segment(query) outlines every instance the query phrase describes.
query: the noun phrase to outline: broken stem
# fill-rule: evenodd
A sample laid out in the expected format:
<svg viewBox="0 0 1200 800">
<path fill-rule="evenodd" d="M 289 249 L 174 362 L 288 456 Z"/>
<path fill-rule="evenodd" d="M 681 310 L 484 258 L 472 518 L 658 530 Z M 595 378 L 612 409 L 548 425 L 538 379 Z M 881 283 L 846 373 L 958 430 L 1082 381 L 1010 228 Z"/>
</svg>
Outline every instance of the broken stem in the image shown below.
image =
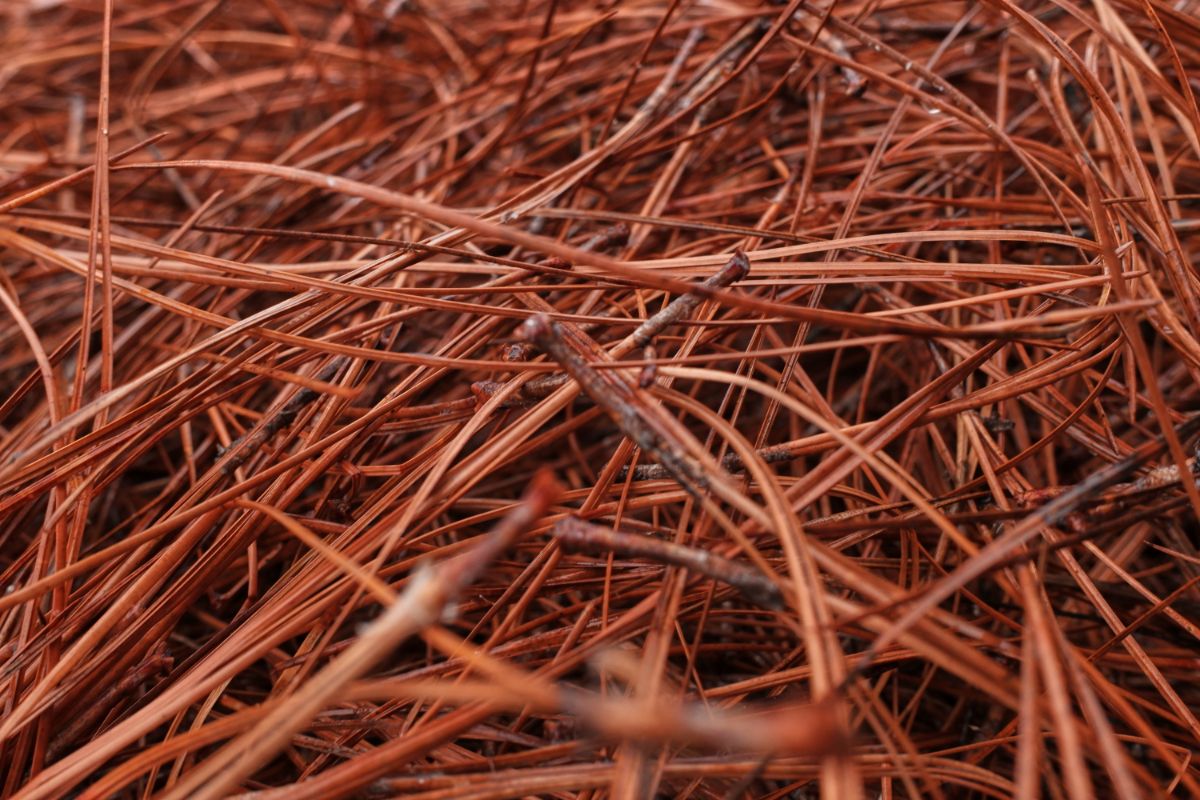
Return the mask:
<svg viewBox="0 0 1200 800">
<path fill-rule="evenodd" d="M 681 295 L 639 325 L 633 332 L 614 347 L 612 355 L 619 356 L 633 349 L 647 347 L 655 337 L 667 328 L 687 317 L 707 297 L 706 290 L 725 288 L 745 278 L 750 268 L 749 258 L 738 250 L 720 270 L 700 283 L 696 290 Z M 503 407 L 521 407 L 533 404 L 547 397 L 568 381 L 570 376 L 559 373 L 534 378 L 523 385 L 503 403 Z M 478 381 L 470 388 L 482 404 L 508 384 L 498 381 Z M 528 354 L 520 348 L 521 356 L 520 361 Z M 649 371 L 643 369 L 643 379 Z"/>
<path fill-rule="evenodd" d="M 250 431 L 231 443 L 224 453 L 226 460 L 221 469 L 226 475 L 231 474 L 239 467 L 263 444 L 269 440 L 282 429 L 292 423 L 301 411 L 317 399 L 321 393 L 309 387 L 302 387 L 288 402 Z M 349 361 L 349 356 L 337 356 L 317 373 L 316 379 L 323 382 L 330 382 Z"/>
<path fill-rule="evenodd" d="M 629 337 L 634 347 L 645 347 L 662 331 L 686 317 L 705 299 L 698 292 L 688 292 L 676 298 L 665 307 L 642 323 Z M 710 290 L 724 288 L 745 278 L 750 268 L 749 258 L 742 252 L 737 250 L 721 270 L 703 281 L 700 286 Z"/>
<path fill-rule="evenodd" d="M 704 550 L 644 535 L 624 533 L 590 523 L 574 516 L 568 516 L 555 524 L 551 532 L 566 552 L 583 552 L 595 554 L 613 553 L 620 556 L 646 559 L 679 567 L 729 585 L 760 606 L 778 610 L 784 606 L 780 589 L 765 575 L 753 568 Z"/>
<path fill-rule="evenodd" d="M 615 370 L 596 370 L 579 351 L 587 349 L 594 355 L 608 359 L 609 355 L 582 334 L 566 337 L 561 327 L 545 314 L 537 314 L 521 325 L 521 335 L 534 343 L 562 365 L 573 380 L 603 409 L 635 444 L 664 467 L 690 493 L 695 494 L 707 487 L 710 481 L 698 461 L 679 444 L 679 436 L 670 430 L 674 421 L 659 409 L 644 402 L 633 385 Z"/>
</svg>

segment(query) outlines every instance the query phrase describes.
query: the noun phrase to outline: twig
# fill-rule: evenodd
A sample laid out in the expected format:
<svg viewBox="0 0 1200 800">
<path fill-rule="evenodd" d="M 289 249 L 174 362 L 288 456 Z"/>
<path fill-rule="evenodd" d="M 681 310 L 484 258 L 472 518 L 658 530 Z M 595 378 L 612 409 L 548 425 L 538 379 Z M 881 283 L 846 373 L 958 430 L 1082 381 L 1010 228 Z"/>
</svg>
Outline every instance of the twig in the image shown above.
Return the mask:
<svg viewBox="0 0 1200 800">
<path fill-rule="evenodd" d="M 750 712 L 731 714 L 695 703 L 675 703 L 662 699 L 645 702 L 622 698 L 605 698 L 569 688 L 557 688 L 549 697 L 513 686 L 516 692 L 496 693 L 494 685 L 471 681 L 457 682 L 385 679 L 355 683 L 341 694 L 348 701 L 387 700 L 397 697 L 458 705 L 479 701 L 498 710 L 518 710 L 533 708 L 545 714 L 563 713 L 606 740 L 656 746 L 683 746 L 748 753 L 815 756 L 843 752 L 848 744 L 841 732 L 831 703 L 778 703 Z"/>
<path fill-rule="evenodd" d="M 575 516 L 568 516 L 556 523 L 551 532 L 566 552 L 612 553 L 633 558 L 644 558 L 681 567 L 732 586 L 758 605 L 775 610 L 783 608 L 783 600 L 780 589 L 764 575 L 753 568 L 704 550 L 644 535 L 624 533 L 589 523 Z"/>
<path fill-rule="evenodd" d="M 625 349 L 642 348 L 649 346 L 653 339 L 664 330 L 686 318 L 704 299 L 705 295 L 697 291 L 681 295 L 639 325 L 623 342 Z M 519 407 L 531 405 L 553 393 L 569 379 L 565 374 L 553 374 L 538 377 L 526 382 L 504 403 L 508 407 Z M 717 272 L 700 283 L 700 289 L 718 289 L 725 288 L 745 278 L 750 269 L 750 263 L 745 254 L 739 251 Z M 482 381 L 472 384 L 471 390 L 483 403 L 507 384 L 497 381 Z M 645 383 L 645 370 L 639 384 Z"/>
<path fill-rule="evenodd" d="M 160 644 L 153 652 L 144 658 L 115 684 L 107 688 L 103 696 L 91 702 L 77 714 L 73 714 L 71 709 L 64 709 L 62 713 L 71 718 L 65 728 L 49 745 L 48 752 L 50 760 L 55 760 L 88 731 L 100 722 L 107 713 L 128 694 L 136 689 L 141 683 L 170 668 L 174 660 L 167 654 L 165 646 Z"/>
<path fill-rule="evenodd" d="M 227 475 L 232 474 L 253 455 L 256 450 L 282 429 L 291 424 L 301 411 L 322 395 L 311 387 L 301 387 L 281 408 L 258 423 L 252 430 L 232 442 L 222 455 L 224 459 L 220 469 Z M 350 362 L 348 356 L 338 356 L 333 359 L 317 373 L 316 379 L 323 382 L 329 382 Z"/>
<path fill-rule="evenodd" d="M 676 298 L 665 307 L 641 324 L 630 336 L 634 347 L 645 347 L 662 331 L 686 317 L 705 299 L 700 293 L 687 293 Z M 703 289 L 717 289 L 727 287 L 745 278 L 750 270 L 750 262 L 743 252 L 737 251 L 718 272 L 704 280 L 700 285 Z"/>
<path fill-rule="evenodd" d="M 633 386 L 615 371 L 593 369 L 581 354 L 583 347 L 575 337 L 565 338 L 561 327 L 546 315 L 539 313 L 522 324 L 520 334 L 553 357 L 592 399 L 595 403 L 606 411 L 630 439 L 645 452 L 664 466 L 671 475 L 689 492 L 698 492 L 709 485 L 709 479 L 696 460 L 675 443 L 671 434 L 667 433 L 665 421 L 645 408 L 645 402 L 639 399 Z M 603 351 L 599 351 L 600 357 L 608 357 Z"/>
<path fill-rule="evenodd" d="M 892 626 L 872 643 L 869 653 L 873 656 L 895 641 L 935 607 L 959 589 L 1005 560 L 1013 550 L 1022 546 L 1045 528 L 1063 520 L 1099 492 L 1120 482 L 1144 463 L 1166 449 L 1166 436 L 1159 436 L 1120 460 L 1094 472 L 1080 482 L 1032 512 L 1001 536 L 993 540 L 977 554 L 923 592 L 907 606 L 906 610 Z M 1200 414 L 1195 414 L 1173 432 L 1181 441 L 1200 431 Z M 851 679 L 868 667 L 872 658 L 868 657 L 857 663 Z"/>
<path fill-rule="evenodd" d="M 289 739 L 304 728 L 321 709 L 346 686 L 365 673 L 403 641 L 445 615 L 447 606 L 530 526 L 542 516 L 562 491 L 547 471 L 537 474 L 521 502 L 470 550 L 442 564 L 417 571 L 408 586 L 354 644 L 309 681 L 297 693 L 275 707 L 251 729 L 208 758 L 162 796 L 162 800 L 214 800 L 223 796 L 288 744 Z"/>
</svg>

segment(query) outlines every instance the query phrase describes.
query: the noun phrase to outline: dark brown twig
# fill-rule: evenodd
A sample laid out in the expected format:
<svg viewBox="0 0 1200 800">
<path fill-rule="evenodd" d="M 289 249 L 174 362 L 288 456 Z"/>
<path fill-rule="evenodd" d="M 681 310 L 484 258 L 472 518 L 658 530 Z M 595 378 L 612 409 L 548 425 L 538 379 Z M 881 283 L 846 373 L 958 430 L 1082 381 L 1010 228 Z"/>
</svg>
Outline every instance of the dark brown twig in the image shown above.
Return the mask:
<svg viewBox="0 0 1200 800">
<path fill-rule="evenodd" d="M 617 353 L 636 348 L 646 348 L 662 331 L 686 318 L 705 299 L 701 293 L 687 293 L 677 297 L 666 306 L 640 324 L 623 342 Z M 508 407 L 518 407 L 530 405 L 550 395 L 568 380 L 568 375 L 553 374 L 537 377 L 525 383 L 504 403 Z M 732 256 L 727 264 L 699 285 L 707 290 L 725 288 L 745 278 L 750 269 L 750 264 L 744 253 L 739 251 Z M 473 384 L 471 388 L 481 402 L 497 393 L 506 384 L 496 381 L 481 381 Z M 647 367 L 637 381 L 644 389 L 647 385 L 647 375 L 653 376 L 653 371 Z M 623 228 L 626 235 L 628 228 Z M 647 354 L 648 359 L 654 356 Z"/>
<path fill-rule="evenodd" d="M 317 390 L 309 387 L 301 387 L 282 407 L 262 420 L 249 432 L 235 440 L 219 455 L 223 457 L 220 467 L 225 474 L 232 474 L 253 455 L 258 448 L 269 440 L 278 432 L 292 423 L 301 411 L 321 396 Z M 316 379 L 324 382 L 332 381 L 350 361 L 347 356 L 337 356 L 317 372 Z"/>
<path fill-rule="evenodd" d="M 538 314 L 521 325 L 521 335 L 553 357 L 592 399 L 599 406 L 604 409 L 630 439 L 665 468 L 689 492 L 698 492 L 709 485 L 709 479 L 693 456 L 684 451 L 667 430 L 669 423 L 635 394 L 636 388 L 620 374 L 614 371 L 592 369 L 582 354 L 585 350 L 576 337 L 566 337 L 559 325 L 546 315 Z M 607 358 L 607 354 L 593 346 L 593 357 Z"/>
<path fill-rule="evenodd" d="M 703 301 L 704 295 L 697 293 L 687 293 L 677 297 L 665 307 L 642 323 L 630 336 L 633 346 L 639 348 L 650 344 L 656 336 L 668 327 L 684 319 Z M 703 281 L 700 286 L 707 289 L 725 288 L 745 278 L 750 272 L 750 263 L 745 254 L 739 251 L 732 256 L 727 264 L 716 273 Z"/>
<path fill-rule="evenodd" d="M 580 552 L 599 554 L 610 552 L 620 556 L 647 559 L 661 563 L 682 567 L 692 572 L 732 586 L 752 601 L 763 607 L 777 610 L 783 607 L 782 596 L 777 586 L 755 569 L 704 550 L 644 535 L 624 533 L 586 522 L 575 516 L 568 516 L 556 523 L 551 533 L 567 553 Z"/>
</svg>

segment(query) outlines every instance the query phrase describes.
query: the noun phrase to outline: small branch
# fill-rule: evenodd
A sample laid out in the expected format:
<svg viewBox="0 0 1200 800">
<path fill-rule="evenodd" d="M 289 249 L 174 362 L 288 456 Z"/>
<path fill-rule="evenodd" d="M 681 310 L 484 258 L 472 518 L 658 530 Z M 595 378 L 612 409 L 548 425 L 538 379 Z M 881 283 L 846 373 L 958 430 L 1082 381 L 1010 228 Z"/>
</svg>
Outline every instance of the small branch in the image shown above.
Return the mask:
<svg viewBox="0 0 1200 800">
<path fill-rule="evenodd" d="M 664 330 L 686 318 L 705 299 L 707 291 L 725 288 L 745 278 L 750 269 L 750 262 L 744 253 L 737 251 L 719 271 L 697 285 L 697 290 L 681 295 L 639 325 L 622 343 L 624 349 L 645 348 Z M 504 402 L 503 407 L 523 407 L 531 405 L 547 397 L 568 381 L 568 375 L 559 373 L 537 377 L 524 384 Z M 471 389 L 481 403 L 485 402 L 507 385 L 503 381 L 480 381 L 472 384 Z M 520 356 L 508 360 L 523 360 L 529 356 L 525 345 L 517 344 L 510 346 L 506 353 Z M 647 368 L 638 382 L 642 382 L 654 372 Z M 629 229 L 620 226 L 627 237 Z"/>
<path fill-rule="evenodd" d="M 708 750 L 784 756 L 818 756 L 845 752 L 849 743 L 838 720 L 836 706 L 828 702 L 801 703 L 787 702 L 764 705 L 751 712 L 731 712 L 693 702 L 672 702 L 664 698 L 636 699 L 600 696 L 560 685 L 551 692 L 517 691 L 499 692 L 494 681 L 387 678 L 354 683 L 341 692 L 340 700 L 353 702 L 407 699 L 461 706 L 479 702 L 492 710 L 519 711 L 533 709 L 543 714 L 564 714 L 576 725 L 607 741 L 619 743 L 631 742 L 651 746 L 685 746 Z M 540 676 L 530 676 L 531 686 L 540 681 Z"/>
<path fill-rule="evenodd" d="M 799 451 L 791 450 L 785 444 L 758 449 L 757 453 L 766 464 L 790 462 L 798 458 L 804 453 Z M 661 464 L 642 464 L 633 469 L 633 481 L 659 480 L 672 477 L 667 469 Z M 742 460 L 737 454 L 728 453 L 721 460 L 721 466 L 730 473 L 744 472 L 745 466 Z M 628 467 L 622 467 L 614 479 L 619 482 L 627 479 L 629 474 Z"/>
<path fill-rule="evenodd" d="M 854 57 L 842 38 L 828 29 L 824 23 L 824 17 L 830 13 L 827 9 L 816 7 L 810 9 L 802 6 L 793 16 L 811 35 L 815 28 L 817 41 L 824 47 L 848 61 L 854 61 Z M 867 80 L 860 72 L 844 64 L 837 64 L 836 68 L 846 81 L 846 95 L 853 97 L 859 97 L 867 89 Z"/>
<path fill-rule="evenodd" d="M 301 411 L 317 399 L 321 394 L 310 387 L 302 387 L 291 399 L 272 415 L 258 424 L 255 428 L 231 443 L 224 453 L 226 460 L 221 469 L 227 475 L 231 474 L 238 468 L 261 446 L 282 429 L 291 424 Z M 349 362 L 349 356 L 337 356 L 318 372 L 316 378 L 324 382 L 331 381 Z"/>
<path fill-rule="evenodd" d="M 704 299 L 700 293 L 690 292 L 678 297 L 661 310 L 642 323 L 631 335 L 632 342 L 635 347 L 645 347 L 662 331 L 689 315 Z M 743 252 L 737 250 L 723 268 L 702 282 L 699 286 L 705 289 L 721 289 L 745 278 L 750 271 L 750 262 Z"/>
<path fill-rule="evenodd" d="M 748 599 L 763 607 L 775 610 L 783 609 L 783 599 L 780 590 L 769 578 L 754 568 L 733 561 L 708 551 L 642 535 L 619 532 L 570 516 L 556 523 L 551 532 L 565 551 L 604 554 L 611 552 L 617 555 L 634 558 L 643 558 L 680 567 L 734 587 Z"/>
<path fill-rule="evenodd" d="M 127 695 L 135 690 L 140 684 L 172 666 L 173 661 L 161 643 L 139 663 L 133 667 L 114 685 L 109 686 L 101 697 L 81 709 L 63 710 L 63 714 L 70 721 L 65 721 L 66 727 L 51 742 L 48 749 L 48 759 L 53 763 L 87 732 L 103 721 L 105 715 Z"/>
<path fill-rule="evenodd" d="M 547 397 L 569 380 L 567 375 L 560 373 L 537 377 L 524 384 L 500 405 L 504 408 L 517 408 L 530 406 Z M 470 388 L 476 399 L 480 406 L 508 385 L 504 382 L 496 381 L 479 381 L 472 384 Z"/>
<path fill-rule="evenodd" d="M 570 376 L 596 404 L 605 410 L 623 432 L 642 450 L 661 464 L 689 492 L 695 494 L 708 487 L 709 481 L 697 460 L 688 454 L 668 429 L 674 420 L 664 419 L 658 408 L 648 406 L 639 396 L 635 388 L 615 370 L 595 370 L 580 352 L 584 344 L 575 337 L 565 337 L 560 326 L 547 315 L 539 314 L 524 322 L 520 330 L 522 336 L 533 342 L 562 365 Z M 607 358 L 608 354 L 589 341 L 598 356 Z"/>
<path fill-rule="evenodd" d="M 909 598 L 903 613 L 874 641 L 847 680 L 855 679 L 870 665 L 874 658 L 940 604 L 973 580 L 995 568 L 1047 527 L 1056 525 L 1104 490 L 1120 483 L 1147 461 L 1166 449 L 1166 436 L 1162 435 L 1145 443 L 1121 459 L 1089 474 L 1086 478 L 1037 508 L 947 575 Z M 1185 420 L 1174 432 L 1180 441 L 1200 432 L 1200 413 Z"/>
</svg>

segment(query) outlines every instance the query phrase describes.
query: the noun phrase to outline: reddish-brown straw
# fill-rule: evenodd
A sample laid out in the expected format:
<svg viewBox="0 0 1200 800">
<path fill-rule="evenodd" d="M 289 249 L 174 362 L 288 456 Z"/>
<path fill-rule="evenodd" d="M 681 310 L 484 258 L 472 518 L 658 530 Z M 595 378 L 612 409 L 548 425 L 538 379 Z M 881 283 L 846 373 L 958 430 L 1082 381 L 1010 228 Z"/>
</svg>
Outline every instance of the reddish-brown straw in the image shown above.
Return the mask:
<svg viewBox="0 0 1200 800">
<path fill-rule="evenodd" d="M 0 29 L 0 798 L 529 798 L 1054 798 L 1200 796 L 1200 467 L 1200 1 L 910 2 L 465 0 L 58 2 L 5 3 Z"/>
</svg>

